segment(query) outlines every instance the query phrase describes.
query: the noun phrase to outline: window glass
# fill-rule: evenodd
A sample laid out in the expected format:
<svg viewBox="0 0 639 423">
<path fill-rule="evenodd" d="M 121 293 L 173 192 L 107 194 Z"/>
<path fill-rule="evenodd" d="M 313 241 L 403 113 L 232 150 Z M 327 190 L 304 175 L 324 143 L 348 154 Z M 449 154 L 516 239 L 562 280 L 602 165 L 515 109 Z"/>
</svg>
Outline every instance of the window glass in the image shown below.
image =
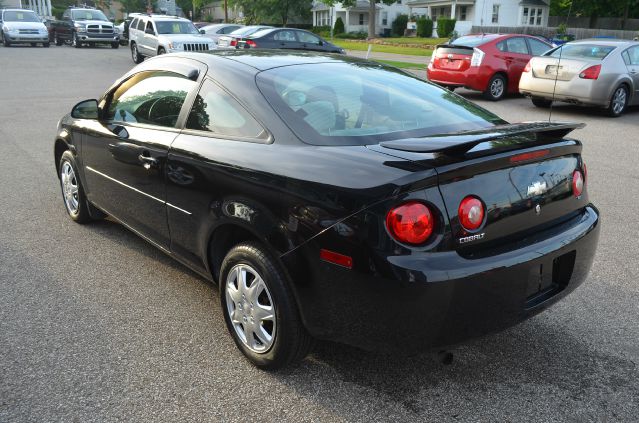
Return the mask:
<svg viewBox="0 0 639 423">
<path fill-rule="evenodd" d="M 310 44 L 314 44 L 319 45 L 320 43 L 320 38 L 312 34 L 307 32 L 299 31 L 297 34 L 300 42 Z"/>
<path fill-rule="evenodd" d="M 533 57 L 534 56 L 540 56 L 544 53 L 552 48 L 552 47 L 549 46 L 540 41 L 533 39 L 529 38 L 528 41 L 529 42 Z"/>
<path fill-rule="evenodd" d="M 145 25 L 145 24 L 143 19 L 140 19 L 137 25 L 137 29 L 143 31 L 144 31 Z"/>
<path fill-rule="evenodd" d="M 175 127 L 182 106 L 189 92 L 196 83 L 175 73 L 155 71 L 153 72 L 142 72 L 135 75 L 118 87 L 112 96 L 107 112 L 107 119 L 116 122 L 129 122 L 156 125 L 166 127 Z"/>
<path fill-rule="evenodd" d="M 74 20 L 89 20 L 108 21 L 108 20 L 102 11 L 98 10 L 86 10 L 76 10 L 72 11 L 72 16 Z"/>
<path fill-rule="evenodd" d="M 133 29 L 137 28 L 138 18 L 134 18 L 132 22 L 131 22 L 129 26 L 130 30 L 132 27 Z"/>
<path fill-rule="evenodd" d="M 274 40 L 279 41 L 295 42 L 296 40 L 295 34 L 293 31 L 287 30 L 281 30 L 283 31 L 278 31 L 273 35 Z"/>
<path fill-rule="evenodd" d="M 639 47 L 633 47 L 629 49 L 627 51 L 629 62 L 628 64 L 636 66 L 639 65 Z"/>
<path fill-rule="evenodd" d="M 495 4 L 493 5 L 492 16 L 492 23 L 499 23 L 499 12 L 500 6 L 499 4 Z"/>
<path fill-rule="evenodd" d="M 521 37 L 514 37 L 506 40 L 507 48 L 509 52 L 528 55 L 529 54 L 527 45 L 525 39 Z"/>
<path fill-rule="evenodd" d="M 153 25 L 151 21 L 148 21 L 146 26 L 146 30 L 151 30 L 154 34 L 155 32 L 153 28 Z"/>
<path fill-rule="evenodd" d="M 463 36 L 456 39 L 452 42 L 452 45 L 461 46 L 472 47 L 476 47 L 488 42 L 500 36 L 496 34 L 489 34 L 485 35 L 477 35 Z"/>
<path fill-rule="evenodd" d="M 199 34 L 199 30 L 195 27 L 193 23 L 189 21 L 157 21 L 156 26 L 159 34 Z"/>
<path fill-rule="evenodd" d="M 496 44 L 497 49 L 503 52 L 507 51 L 506 41 L 502 41 Z"/>
<path fill-rule="evenodd" d="M 234 31 L 239 28 L 241 27 L 237 26 L 229 26 L 224 28 L 223 28 L 221 33 L 226 34 L 228 34 Z"/>
<path fill-rule="evenodd" d="M 6 11 L 3 16 L 4 22 L 41 22 L 37 15 L 33 12 L 21 11 Z"/>
<path fill-rule="evenodd" d="M 588 59 L 601 60 L 608 56 L 609 53 L 613 51 L 616 47 L 612 46 L 589 44 L 565 44 L 551 52 L 550 57 L 555 57 L 583 59 Z"/>
<path fill-rule="evenodd" d="M 221 135 L 252 138 L 258 138 L 263 136 L 265 132 L 261 125 L 231 96 L 211 81 L 206 80 L 197 96 L 187 121 L 186 128 L 189 129 L 205 131 Z"/>
<path fill-rule="evenodd" d="M 348 63 L 350 64 L 311 64 L 280 67 L 258 73 L 257 80 L 261 91 L 283 120 L 287 122 L 300 139 L 307 143 L 319 145 L 359 145 L 372 144 L 386 140 L 424 136 L 454 131 L 484 128 L 503 121 L 494 115 L 454 94 L 398 70 L 377 65 Z"/>
</svg>

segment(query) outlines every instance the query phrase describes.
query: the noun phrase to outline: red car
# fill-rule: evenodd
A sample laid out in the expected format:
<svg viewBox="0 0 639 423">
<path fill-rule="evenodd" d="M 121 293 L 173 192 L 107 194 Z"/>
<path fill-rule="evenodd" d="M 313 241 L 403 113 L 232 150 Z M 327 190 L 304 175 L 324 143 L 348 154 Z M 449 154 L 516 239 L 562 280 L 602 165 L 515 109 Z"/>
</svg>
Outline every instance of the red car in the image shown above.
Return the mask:
<svg viewBox="0 0 639 423">
<path fill-rule="evenodd" d="M 495 101 L 500 100 L 507 93 L 517 93 L 521 74 L 531 57 L 540 55 L 554 47 L 536 37 L 522 34 L 480 34 L 463 36 L 447 44 L 438 45 L 427 68 L 428 80 L 451 89 L 462 87 L 482 92 L 487 99 Z"/>
</svg>

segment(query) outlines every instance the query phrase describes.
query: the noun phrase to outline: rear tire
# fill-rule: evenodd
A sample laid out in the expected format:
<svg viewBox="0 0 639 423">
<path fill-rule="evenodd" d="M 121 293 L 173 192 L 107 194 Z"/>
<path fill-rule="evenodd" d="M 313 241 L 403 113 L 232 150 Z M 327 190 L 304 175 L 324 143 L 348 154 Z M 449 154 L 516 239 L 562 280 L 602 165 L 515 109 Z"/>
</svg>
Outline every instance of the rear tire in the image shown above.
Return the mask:
<svg viewBox="0 0 639 423">
<path fill-rule="evenodd" d="M 31 47 L 36 47 L 37 45 L 37 43 L 30 43 Z"/>
<path fill-rule="evenodd" d="M 139 54 L 136 43 L 132 42 L 131 45 L 131 49 L 132 59 L 135 64 L 138 64 L 143 62 L 144 61 L 144 57 L 140 54 Z"/>
<path fill-rule="evenodd" d="M 237 346 L 250 362 L 261 369 L 276 369 L 302 360 L 312 348 L 313 340 L 304 327 L 286 274 L 279 265 L 261 245 L 251 242 L 246 242 L 233 247 L 226 256 L 221 266 L 219 284 L 221 305 L 227 327 Z"/>
<path fill-rule="evenodd" d="M 628 89 L 626 85 L 621 85 L 616 88 L 612 95 L 609 106 L 606 110 L 607 115 L 611 117 L 617 117 L 621 116 L 624 112 L 627 106 L 628 102 Z"/>
<path fill-rule="evenodd" d="M 502 99 L 505 95 L 507 91 L 507 80 L 503 75 L 499 74 L 495 74 L 490 80 L 486 89 L 483 94 L 484 98 L 493 101 L 498 101 Z"/>
<path fill-rule="evenodd" d="M 46 48 L 49 48 L 50 47 L 50 43 L 48 42 L 44 43 L 41 45 Z"/>
<path fill-rule="evenodd" d="M 552 100 L 548 100 L 540 98 L 532 98 L 531 100 L 534 106 L 535 106 L 539 108 L 549 108 L 552 104 Z"/>
<path fill-rule="evenodd" d="M 63 44 L 63 40 L 59 39 L 59 38 L 57 34 L 58 33 L 54 33 L 54 44 L 57 46 L 61 46 Z"/>
</svg>

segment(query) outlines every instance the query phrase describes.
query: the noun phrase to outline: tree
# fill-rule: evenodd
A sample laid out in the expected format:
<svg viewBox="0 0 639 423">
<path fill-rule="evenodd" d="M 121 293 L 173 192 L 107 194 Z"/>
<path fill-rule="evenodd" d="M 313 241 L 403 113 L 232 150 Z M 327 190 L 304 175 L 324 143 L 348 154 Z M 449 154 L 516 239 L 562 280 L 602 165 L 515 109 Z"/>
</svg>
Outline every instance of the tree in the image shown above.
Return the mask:
<svg viewBox="0 0 639 423">
<path fill-rule="evenodd" d="M 282 24 L 282 26 L 286 26 L 291 18 L 296 17 L 306 18 L 310 15 L 312 7 L 312 0 L 229 0 L 229 4 L 241 8 L 245 17 L 245 23 L 250 24 L 256 23 L 277 22 Z"/>
<path fill-rule="evenodd" d="M 342 17 L 338 17 L 335 22 L 335 24 L 333 30 L 333 34 L 336 35 L 343 34 L 345 31 L 345 29 L 343 21 L 341 18 Z"/>
<path fill-rule="evenodd" d="M 142 12 L 146 11 L 147 0 L 119 0 L 122 6 L 121 11 L 125 13 Z"/>
<path fill-rule="evenodd" d="M 396 2 L 398 0 L 368 0 L 369 4 L 368 34 L 368 38 L 375 38 L 376 7 L 376 3 L 382 3 L 390 5 Z M 332 6 L 336 3 L 341 2 L 344 7 L 349 8 L 357 5 L 357 0 L 322 0 L 323 3 L 329 6 Z"/>
</svg>

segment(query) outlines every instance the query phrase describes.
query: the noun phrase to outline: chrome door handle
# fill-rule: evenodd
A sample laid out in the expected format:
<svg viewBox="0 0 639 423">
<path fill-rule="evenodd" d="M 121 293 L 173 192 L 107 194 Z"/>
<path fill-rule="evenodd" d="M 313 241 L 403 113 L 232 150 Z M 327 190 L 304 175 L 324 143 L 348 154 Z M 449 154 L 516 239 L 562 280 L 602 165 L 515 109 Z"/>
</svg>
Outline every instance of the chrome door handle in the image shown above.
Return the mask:
<svg viewBox="0 0 639 423">
<path fill-rule="evenodd" d="M 148 170 L 152 168 L 153 167 L 157 167 L 159 163 L 158 160 L 152 157 L 143 155 L 144 154 L 139 154 L 138 159 L 143 163 L 143 167 Z"/>
</svg>

